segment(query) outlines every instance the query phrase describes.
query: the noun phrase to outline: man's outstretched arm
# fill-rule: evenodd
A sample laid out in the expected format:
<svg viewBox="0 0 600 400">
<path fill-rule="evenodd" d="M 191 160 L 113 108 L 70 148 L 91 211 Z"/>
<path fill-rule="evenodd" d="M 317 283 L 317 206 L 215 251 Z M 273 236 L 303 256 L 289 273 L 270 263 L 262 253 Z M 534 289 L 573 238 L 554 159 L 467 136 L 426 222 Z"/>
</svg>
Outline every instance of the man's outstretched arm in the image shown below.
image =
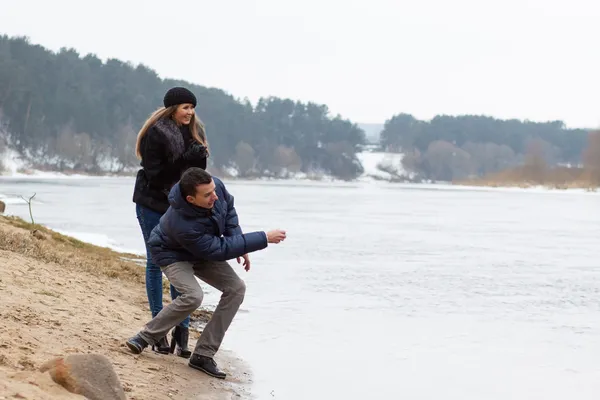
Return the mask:
<svg viewBox="0 0 600 400">
<path fill-rule="evenodd" d="M 201 232 L 191 232 L 182 234 L 179 241 L 184 248 L 199 259 L 214 261 L 224 261 L 236 258 L 252 252 L 264 249 L 268 246 L 268 238 L 265 232 L 258 231 L 249 233 L 230 236 L 219 237 Z"/>
</svg>

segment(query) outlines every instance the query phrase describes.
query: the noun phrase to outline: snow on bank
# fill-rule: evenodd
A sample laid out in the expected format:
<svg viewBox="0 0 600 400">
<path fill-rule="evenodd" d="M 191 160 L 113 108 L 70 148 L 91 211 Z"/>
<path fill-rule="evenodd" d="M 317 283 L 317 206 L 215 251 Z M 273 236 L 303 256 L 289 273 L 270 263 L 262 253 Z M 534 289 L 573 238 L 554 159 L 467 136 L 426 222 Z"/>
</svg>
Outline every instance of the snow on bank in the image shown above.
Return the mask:
<svg viewBox="0 0 600 400">
<path fill-rule="evenodd" d="M 21 172 L 17 172 L 13 174 L 0 174 L 0 178 L 4 177 L 9 178 L 18 178 L 21 180 L 29 179 L 36 180 L 41 180 L 43 179 L 51 180 L 86 179 L 97 179 L 120 178 L 130 178 L 135 177 L 134 174 L 127 176 L 113 174 L 97 175 L 75 174 L 70 174 L 53 171 L 27 170 L 27 173 Z"/>
<path fill-rule="evenodd" d="M 39 159 L 27 152 L 25 157 L 11 147 L 7 147 L 0 154 L 0 176 L 16 177 L 20 178 L 51 179 L 79 178 L 100 177 L 114 177 L 123 176 L 123 174 L 118 174 L 114 171 L 121 171 L 134 177 L 138 167 L 121 168 L 121 164 L 115 159 L 105 158 L 101 161 L 99 166 L 104 173 L 103 175 L 93 175 L 77 173 L 64 173 L 56 171 L 45 171 L 32 168 L 27 159 Z M 58 158 L 45 158 L 39 162 L 49 165 L 58 165 L 60 162 L 68 168 L 73 168 L 72 163 L 64 163 Z"/>
<path fill-rule="evenodd" d="M 121 247 L 120 243 L 112 239 L 108 235 L 97 233 L 84 232 L 68 231 L 49 227 L 53 230 L 63 235 L 71 237 L 86 243 L 101 247 L 105 247 L 117 252 L 133 254 L 145 256 L 145 252 L 141 252 L 138 250 L 128 249 Z"/>
<path fill-rule="evenodd" d="M 364 152 L 356 154 L 363 167 L 365 172 L 357 179 L 361 181 L 388 181 L 401 176 L 412 176 L 403 169 L 401 162 L 402 160 L 402 154 L 378 152 Z M 113 177 L 117 177 L 120 175 L 113 175 L 109 173 L 100 176 L 80 174 L 67 174 L 59 172 L 43 171 L 30 169 L 26 169 L 23 162 L 19 159 L 17 154 L 13 152 L 10 156 L 4 156 L 8 161 L 3 165 L 8 166 L 2 175 L 9 177 L 27 179 L 71 179 Z M 301 172 L 287 172 L 280 178 L 274 178 L 266 177 L 254 179 L 269 181 L 274 180 L 297 181 L 312 181 L 333 182 L 341 180 L 322 172 L 307 173 Z M 234 167 L 221 170 L 227 178 L 238 179 L 239 175 Z M 132 172 L 129 177 L 134 177 L 136 173 Z M 382 166 L 384 170 L 380 169 Z"/>
<path fill-rule="evenodd" d="M 373 179 L 378 180 L 391 180 L 402 176 L 409 177 L 412 175 L 403 169 L 402 162 L 403 154 L 399 153 L 373 152 L 366 151 L 356 154 L 364 169 L 364 172 L 360 179 L 365 180 Z"/>
<path fill-rule="evenodd" d="M 575 194 L 600 195 L 600 190 L 581 188 L 558 188 L 540 185 L 534 185 L 525 187 L 511 186 L 488 186 L 484 185 L 452 184 L 427 184 L 428 189 L 437 189 L 444 190 L 480 192 L 482 191 L 489 192 L 503 192 L 549 194 Z"/>
<path fill-rule="evenodd" d="M 356 155 L 363 167 L 364 172 L 357 180 L 364 181 L 377 181 L 381 180 L 388 181 L 404 176 L 411 177 L 402 166 L 402 160 L 403 154 L 378 152 L 371 146 Z M 27 157 L 24 157 L 9 146 L 0 156 L 0 161 L 4 167 L 4 172 L 0 171 L 0 175 L 22 178 L 35 178 L 60 179 L 87 178 L 92 175 L 63 173 L 54 171 L 44 171 L 32 169 L 27 161 Z M 331 182 L 339 181 L 339 179 L 319 171 L 311 173 L 284 171 L 279 178 L 263 178 L 258 180 L 272 180 L 276 179 L 306 181 L 304 180 Z M 104 160 L 102 166 L 106 173 L 103 177 L 118 176 L 110 172 L 119 165 L 117 160 Z M 235 179 L 239 177 L 238 171 L 234 166 L 221 170 L 226 176 Z M 130 172 L 129 176 L 134 177 L 138 167 L 134 167 Z"/>
<path fill-rule="evenodd" d="M 0 153 L 0 167 L 3 167 L 4 171 L 0 170 L 0 174 L 3 172 L 7 175 L 13 175 L 17 173 L 21 169 L 22 169 L 25 163 L 19 153 L 9 147 L 3 151 L 5 152 Z"/>
<path fill-rule="evenodd" d="M 403 154 L 374 151 L 374 146 L 368 146 L 364 151 L 357 153 L 357 157 L 364 170 L 363 174 L 356 179 L 361 182 L 378 181 L 388 181 L 397 180 L 402 177 L 413 178 L 413 174 L 406 171 L 402 165 Z M 308 181 L 337 182 L 342 180 L 321 171 L 314 171 L 310 173 L 301 172 L 281 171 L 277 177 L 270 177 L 270 176 L 253 179 L 251 180 L 266 181 Z M 239 174 L 235 165 L 220 169 L 225 174 L 226 178 L 239 179 Z"/>
</svg>

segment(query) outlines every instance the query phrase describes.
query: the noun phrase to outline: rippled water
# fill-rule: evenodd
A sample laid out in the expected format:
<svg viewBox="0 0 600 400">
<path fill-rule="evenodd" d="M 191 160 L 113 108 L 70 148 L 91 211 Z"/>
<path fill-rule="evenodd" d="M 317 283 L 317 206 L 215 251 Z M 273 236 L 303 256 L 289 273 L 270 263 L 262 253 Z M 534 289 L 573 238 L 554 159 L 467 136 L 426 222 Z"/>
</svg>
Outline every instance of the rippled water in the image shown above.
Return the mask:
<svg viewBox="0 0 600 400">
<path fill-rule="evenodd" d="M 287 228 L 289 240 L 252 256 L 253 266 L 249 274 L 237 269 L 248 285 L 247 297 L 223 344 L 250 362 L 255 378 L 254 394 L 260 399 L 533 399 L 596 398 L 600 392 L 600 195 L 589 193 L 455 188 L 449 187 L 358 183 L 333 185 L 300 183 L 228 182 L 229 190 L 234 194 L 244 230 Z M 33 210 L 38 222 L 88 240 L 140 252 L 144 251 L 131 197 L 133 180 L 112 178 L 55 180 L 1 178 L 0 194 L 9 195 L 8 211 L 26 217 L 28 209 L 12 200 L 15 194 L 37 194 Z M 217 300 L 218 293 L 213 291 L 207 296 L 210 304 Z"/>
</svg>

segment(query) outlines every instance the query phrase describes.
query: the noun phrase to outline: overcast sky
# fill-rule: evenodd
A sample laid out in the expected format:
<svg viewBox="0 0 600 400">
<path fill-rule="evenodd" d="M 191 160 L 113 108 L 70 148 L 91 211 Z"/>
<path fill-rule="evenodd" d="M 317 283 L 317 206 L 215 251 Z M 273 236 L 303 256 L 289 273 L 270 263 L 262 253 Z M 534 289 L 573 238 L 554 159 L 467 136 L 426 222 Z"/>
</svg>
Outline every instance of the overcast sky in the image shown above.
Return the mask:
<svg viewBox="0 0 600 400">
<path fill-rule="evenodd" d="M 501 118 L 540 120 L 563 120 L 570 127 L 600 127 L 600 52 L 598 48 L 600 17 L 600 0 L 301 0 L 252 0 L 130 1 L 0 0 L 0 33 L 29 36 L 32 42 L 56 50 L 63 46 L 76 48 L 81 54 L 94 53 L 102 59 L 110 57 L 147 65 L 164 77 L 180 78 L 202 85 L 221 88 L 239 98 L 247 97 L 254 103 L 259 97 L 271 95 L 327 104 L 330 110 L 356 122 L 382 122 L 400 112 L 411 113 L 420 119 L 429 119 L 438 114 L 483 114 Z"/>
</svg>

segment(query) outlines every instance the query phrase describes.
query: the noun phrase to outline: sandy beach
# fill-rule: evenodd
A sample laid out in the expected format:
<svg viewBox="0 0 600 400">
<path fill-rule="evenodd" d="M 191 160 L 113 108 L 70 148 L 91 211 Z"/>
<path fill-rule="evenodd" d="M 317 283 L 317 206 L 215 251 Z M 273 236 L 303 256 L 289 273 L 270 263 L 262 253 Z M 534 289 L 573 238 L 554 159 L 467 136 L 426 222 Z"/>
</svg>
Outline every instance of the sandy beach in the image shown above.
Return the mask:
<svg viewBox="0 0 600 400">
<path fill-rule="evenodd" d="M 49 359 L 74 354 L 102 354 L 110 359 L 129 399 L 239 399 L 248 397 L 251 379 L 249 366 L 223 348 L 217 355 L 216 360 L 229 377 L 224 381 L 216 380 L 188 367 L 187 360 L 171 355 L 159 355 L 148 349 L 140 355 L 132 355 L 124 344 L 126 339 L 136 333 L 148 319 L 149 315 L 144 283 L 144 269 L 135 260 L 137 256 L 118 253 L 84 243 L 18 219 L 0 216 L 0 294 L 2 306 L 0 310 L 0 398 L 43 399 L 82 399 L 52 381 L 49 374 L 39 372 L 39 367 Z M 199 334 L 193 331 L 189 343 L 192 349 Z M 164 295 L 166 304 L 169 297 Z"/>
</svg>

